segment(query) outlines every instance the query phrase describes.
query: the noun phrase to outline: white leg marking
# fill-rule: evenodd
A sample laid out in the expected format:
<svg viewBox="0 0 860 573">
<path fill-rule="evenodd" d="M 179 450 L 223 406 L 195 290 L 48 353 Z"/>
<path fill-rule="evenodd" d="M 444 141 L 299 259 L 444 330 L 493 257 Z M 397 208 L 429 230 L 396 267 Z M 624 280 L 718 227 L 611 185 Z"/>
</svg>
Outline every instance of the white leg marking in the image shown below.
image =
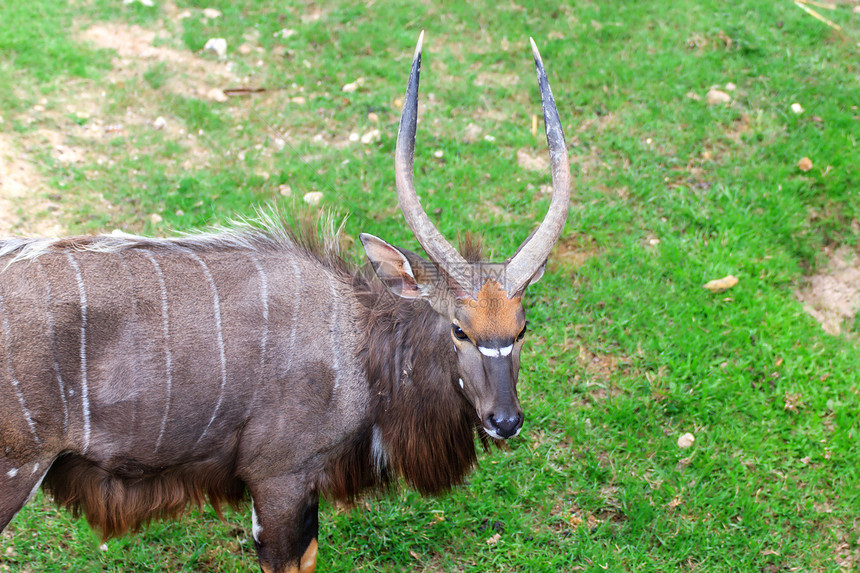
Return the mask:
<svg viewBox="0 0 860 573">
<path fill-rule="evenodd" d="M 83 413 L 84 431 L 84 440 L 83 451 L 86 452 L 89 446 L 91 430 L 90 419 L 90 407 L 88 393 L 86 344 L 87 310 L 87 300 L 85 287 L 79 265 L 70 252 L 65 253 L 68 260 L 74 271 L 79 290 L 81 313 L 81 332 L 80 336 L 81 340 L 80 356 L 81 366 L 81 396 Z"/>
<path fill-rule="evenodd" d="M 6 472 L 6 474 L 9 478 L 13 478 L 17 476 L 19 470 L 17 468 L 13 468 Z"/>
<path fill-rule="evenodd" d="M 65 436 L 68 430 L 69 412 L 66 396 L 66 391 L 56 356 L 55 326 L 53 313 L 50 307 L 52 296 L 50 282 L 40 262 L 36 258 L 35 262 L 44 279 L 46 295 L 46 307 L 50 344 L 54 370 L 58 383 L 63 406 L 64 418 L 63 432 Z"/>
<path fill-rule="evenodd" d="M 375 470 L 378 476 L 381 476 L 383 472 L 387 467 L 388 461 L 388 457 L 379 428 L 374 424 L 372 427 L 372 432 L 371 455 Z"/>
<path fill-rule="evenodd" d="M 341 346 L 340 343 L 340 331 L 338 325 L 339 316 L 337 311 L 338 295 L 334 283 L 336 279 L 327 275 L 327 280 L 332 295 L 331 304 L 331 314 L 330 318 L 331 322 L 330 335 L 332 362 L 332 366 L 335 373 L 335 377 L 333 391 L 338 388 L 340 381 L 340 363 L 339 354 Z"/>
<path fill-rule="evenodd" d="M 205 436 L 216 417 L 219 411 L 224 398 L 224 394 L 227 382 L 227 374 L 225 348 L 222 329 L 220 305 L 217 289 L 210 271 L 208 267 L 204 261 L 192 251 L 186 250 L 190 257 L 200 264 L 211 290 L 213 300 L 213 304 L 216 326 L 216 332 L 220 358 L 221 370 L 221 384 L 219 397 L 209 421 L 197 441 L 198 444 Z"/>
<path fill-rule="evenodd" d="M 490 357 L 501 357 L 500 349 L 491 348 L 480 346 L 478 346 L 478 350 L 484 355 Z"/>
<path fill-rule="evenodd" d="M 259 544 L 259 536 L 263 529 L 260 525 L 256 513 L 254 504 L 252 499 L 251 507 L 252 505 L 252 535 L 255 541 Z"/>
<path fill-rule="evenodd" d="M 252 255 L 251 257 L 258 272 L 260 279 L 261 300 L 263 307 L 262 318 L 263 316 L 263 330 L 261 338 L 260 359 L 260 372 L 259 383 L 255 385 L 249 407 L 252 407 L 255 402 L 258 389 L 264 384 L 264 371 L 265 365 L 269 331 L 268 281 L 267 276 L 257 257 Z"/>
<path fill-rule="evenodd" d="M 158 437 L 156 443 L 155 450 L 157 453 L 161 445 L 167 422 L 172 398 L 172 357 L 170 349 L 170 339 L 169 320 L 167 290 L 162 269 L 152 253 L 147 250 L 140 251 L 148 258 L 153 265 L 155 269 L 160 289 L 162 308 L 162 333 L 165 347 L 166 393 L 166 403 L 164 412 Z"/>
<path fill-rule="evenodd" d="M 510 346 L 503 347 L 499 349 L 499 352 L 501 356 L 507 356 L 511 354 L 513 347 L 513 345 L 508 345 Z"/>
<path fill-rule="evenodd" d="M 26 421 L 37 444 L 40 443 L 32 416 L 26 405 L 25 399 L 15 372 L 12 362 L 11 333 L 11 329 L 8 317 L 6 311 L 3 297 L 0 294 L 0 312 L 5 333 L 6 361 L 7 371 L 21 408 L 23 416 Z"/>
</svg>

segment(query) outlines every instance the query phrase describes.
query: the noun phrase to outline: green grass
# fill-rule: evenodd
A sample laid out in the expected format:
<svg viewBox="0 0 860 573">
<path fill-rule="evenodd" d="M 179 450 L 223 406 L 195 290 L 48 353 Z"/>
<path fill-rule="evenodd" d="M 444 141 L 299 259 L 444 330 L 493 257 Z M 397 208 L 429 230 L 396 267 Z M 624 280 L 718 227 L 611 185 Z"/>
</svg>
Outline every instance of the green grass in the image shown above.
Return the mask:
<svg viewBox="0 0 860 573">
<path fill-rule="evenodd" d="M 427 210 L 450 239 L 467 229 L 482 234 L 497 260 L 511 254 L 546 211 L 549 174 L 520 168 L 516 151 L 545 154 L 545 141 L 529 132 L 539 104 L 527 39 L 533 35 L 542 51 L 570 147 L 576 187 L 564 243 L 581 257 L 554 256 L 544 279 L 528 291 L 530 327 L 519 386 L 527 425 L 508 450 L 486 454 L 468 484 L 439 499 L 424 499 L 408 490 L 346 510 L 325 504 L 321 517 L 319 571 L 849 571 L 860 564 L 859 322 L 847 323 L 842 336 L 827 336 L 794 297 L 805 275 L 826 266 L 825 248 L 858 244 L 860 209 L 858 158 L 858 20 L 849 1 L 824 14 L 844 27 L 841 35 L 788 2 L 635 2 L 438 5 L 418 3 L 177 2 L 176 10 L 120 2 L 0 1 L 0 80 L 0 136 L 16 145 L 45 179 L 36 199 L 53 201 L 70 232 L 133 231 L 160 235 L 224 222 L 259 205 L 298 210 L 307 191 L 323 191 L 322 207 L 347 215 L 347 236 L 369 231 L 410 249 L 416 246 L 395 206 L 392 160 L 401 97 L 417 32 L 426 30 L 415 179 Z M 227 512 L 223 523 L 207 508 L 177 523 L 151 525 L 141 535 L 108 542 L 105 551 L 87 526 L 38 496 L 0 536 L 0 571 L 232 571 L 255 567 L 248 512 Z M 98 22 L 160 31 L 156 44 L 183 54 L 194 63 L 145 59 L 128 75 L 111 68 L 112 52 L 79 42 L 79 32 Z M 218 77 L 216 57 L 199 52 L 209 37 L 227 38 L 231 80 Z M 239 88 L 244 81 L 267 91 L 213 103 L 196 87 Z M 47 144 L 46 130 L 82 152 L 80 162 L 62 162 Z M 730 106 L 707 106 L 707 90 L 735 83 Z M 700 285 L 731 273 L 740 283 L 727 293 L 709 294 Z M 368 145 L 347 140 L 376 128 L 382 139 Z M 676 439 L 687 431 L 697 436 L 691 449 L 678 449 Z M 464 137 L 469 122 L 482 128 L 476 142 Z M 365 83 L 353 94 L 340 89 L 361 76 Z M 218 19 L 203 19 L 206 6 L 223 11 Z M 807 173 L 796 166 L 803 156 L 815 164 Z M 165 129 L 153 129 L 155 117 L 165 118 Z M 56 215 L 39 211 L 25 220 Z"/>
</svg>

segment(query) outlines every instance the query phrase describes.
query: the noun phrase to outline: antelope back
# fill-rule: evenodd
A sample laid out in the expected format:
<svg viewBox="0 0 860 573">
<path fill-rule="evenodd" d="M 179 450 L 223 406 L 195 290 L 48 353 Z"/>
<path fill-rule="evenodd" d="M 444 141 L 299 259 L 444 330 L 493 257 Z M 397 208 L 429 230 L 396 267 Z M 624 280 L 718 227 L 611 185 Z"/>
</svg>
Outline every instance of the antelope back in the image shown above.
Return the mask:
<svg viewBox="0 0 860 573">
<path fill-rule="evenodd" d="M 107 461 L 132 451 L 138 463 L 157 465 L 181 461 L 191 452 L 210 457 L 226 436 L 246 424 L 250 413 L 273 407 L 289 412 L 296 427 L 296 448 L 316 440 L 335 442 L 364 415 L 361 398 L 368 393 L 365 377 L 355 357 L 357 308 L 349 277 L 283 238 L 279 241 L 263 233 L 178 240 L 158 240 L 108 237 L 22 244 L 3 259 L 10 263 L 0 275 L 0 351 L 5 351 L 7 368 L 0 374 L 16 391 L 0 401 L 4 438 L 25 456 L 28 443 L 51 443 Z M 314 419 L 317 432 L 307 432 L 307 419 Z"/>
</svg>

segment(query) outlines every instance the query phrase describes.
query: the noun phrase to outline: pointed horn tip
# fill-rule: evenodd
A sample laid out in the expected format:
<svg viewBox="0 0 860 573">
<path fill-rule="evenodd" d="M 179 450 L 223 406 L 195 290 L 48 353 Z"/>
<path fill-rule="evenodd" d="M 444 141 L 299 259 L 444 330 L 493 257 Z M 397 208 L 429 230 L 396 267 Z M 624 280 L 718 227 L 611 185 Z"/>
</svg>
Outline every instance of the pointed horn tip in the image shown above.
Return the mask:
<svg viewBox="0 0 860 573">
<path fill-rule="evenodd" d="M 414 54 L 413 59 L 414 60 L 420 57 L 422 49 L 424 37 L 424 30 L 422 30 L 419 35 L 419 36 Z"/>
<path fill-rule="evenodd" d="M 529 36 L 529 39 L 531 46 L 534 58 L 537 62 L 541 62 L 541 57 L 539 51 L 535 42 L 533 38 Z"/>
</svg>

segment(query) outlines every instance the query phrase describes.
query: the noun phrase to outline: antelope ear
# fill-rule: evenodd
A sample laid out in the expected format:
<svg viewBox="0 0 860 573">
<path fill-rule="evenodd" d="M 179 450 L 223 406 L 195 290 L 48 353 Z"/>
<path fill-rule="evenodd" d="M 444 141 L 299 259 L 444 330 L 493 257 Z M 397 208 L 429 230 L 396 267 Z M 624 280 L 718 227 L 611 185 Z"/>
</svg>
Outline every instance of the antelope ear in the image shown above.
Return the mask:
<svg viewBox="0 0 860 573">
<path fill-rule="evenodd" d="M 427 295 L 429 285 L 423 284 L 416 276 L 413 266 L 405 254 L 400 250 L 381 239 L 369 234 L 363 233 L 359 236 L 367 256 L 373 266 L 375 273 L 390 291 L 399 296 L 406 298 L 420 298 Z"/>
<path fill-rule="evenodd" d="M 514 296 L 522 297 L 527 287 L 539 281 L 543 277 L 544 273 L 546 267 L 547 261 L 544 261 L 537 270 L 531 278 L 524 284 Z"/>
<path fill-rule="evenodd" d="M 529 280 L 525 285 L 528 286 L 536 283 L 543 277 L 547 262 L 546 259 L 539 267 L 532 277 Z"/>
</svg>

